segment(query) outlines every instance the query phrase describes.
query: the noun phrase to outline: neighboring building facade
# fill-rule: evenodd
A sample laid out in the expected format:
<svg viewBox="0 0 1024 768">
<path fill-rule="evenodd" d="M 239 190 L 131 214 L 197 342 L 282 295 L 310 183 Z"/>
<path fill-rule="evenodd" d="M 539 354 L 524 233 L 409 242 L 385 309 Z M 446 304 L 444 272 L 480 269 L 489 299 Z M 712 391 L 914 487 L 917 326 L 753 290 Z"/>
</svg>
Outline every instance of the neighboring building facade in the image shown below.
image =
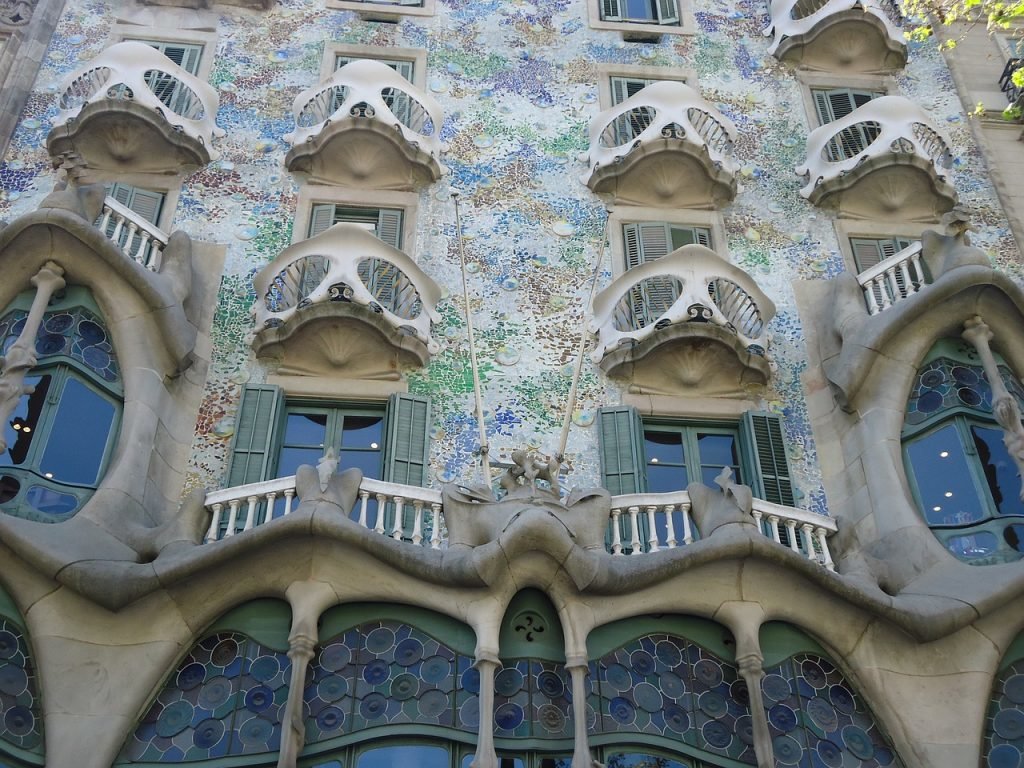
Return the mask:
<svg viewBox="0 0 1024 768">
<path fill-rule="evenodd" d="M 947 61 L 932 46 L 906 48 L 898 8 L 887 0 L 693 3 L 689 0 L 156 0 L 0 2 L 2 100 L 0 365 L 0 766 L 301 766 L 305 768 L 684 768 L 1024 765 L 1024 385 L 1024 303 L 1015 148 L 1020 128 L 965 116 L 979 90 L 997 92 L 1004 50 L 993 48 L 992 84 L 971 52 L 1000 42 L 972 35 Z"/>
</svg>

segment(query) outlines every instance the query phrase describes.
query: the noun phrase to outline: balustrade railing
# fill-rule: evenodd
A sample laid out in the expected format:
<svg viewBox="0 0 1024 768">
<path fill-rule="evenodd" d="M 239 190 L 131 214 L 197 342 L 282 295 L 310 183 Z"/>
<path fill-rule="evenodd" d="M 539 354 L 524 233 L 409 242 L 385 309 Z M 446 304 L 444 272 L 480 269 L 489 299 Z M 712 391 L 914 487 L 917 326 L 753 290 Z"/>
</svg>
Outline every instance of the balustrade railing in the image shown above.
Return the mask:
<svg viewBox="0 0 1024 768">
<path fill-rule="evenodd" d="M 732 173 L 738 168 L 732 155 L 736 132 L 732 122 L 713 107 L 696 91 L 683 83 L 671 81 L 661 81 L 649 85 L 628 99 L 596 116 L 591 124 L 590 166 L 592 171 L 614 162 L 618 162 L 637 147 L 647 142 L 670 138 L 687 142 L 699 148 L 706 147 L 711 161 L 719 164 Z"/>
<path fill-rule="evenodd" d="M 57 126 L 73 121 L 87 104 L 107 99 L 133 101 L 158 113 L 177 129 L 202 143 L 213 156 L 212 139 L 225 134 L 215 123 L 219 102 L 217 91 L 207 83 L 200 80 L 151 46 L 141 42 L 127 41 L 109 47 L 93 60 L 75 70 L 64 82 L 59 100 L 60 111 L 54 122 Z"/>
<path fill-rule="evenodd" d="M 360 485 L 357 502 L 349 517 L 362 527 L 396 540 L 434 549 L 447 549 L 447 535 L 441 494 L 437 490 L 389 483 L 364 477 Z M 615 556 L 649 554 L 690 544 L 700 536 L 690 516 L 691 502 L 686 490 L 671 493 L 612 496 L 606 551 Z M 226 539 L 290 515 L 297 505 L 295 477 L 291 476 L 208 493 L 205 504 L 212 516 L 205 539 L 207 543 Z M 831 571 L 835 568 L 826 539 L 838 530 L 834 519 L 754 498 L 752 513 L 753 520 L 765 536 Z"/>
<path fill-rule="evenodd" d="M 1005 94 L 1010 104 L 1015 105 L 1019 103 L 1024 93 L 1024 87 L 1014 84 L 1012 75 L 1024 66 L 1024 58 L 1015 57 L 1008 60 L 1000 76 L 999 81 L 1000 90 Z"/>
<path fill-rule="evenodd" d="M 921 259 L 922 243 L 916 242 L 859 274 L 857 278 L 864 292 L 865 302 L 870 315 L 875 315 L 888 308 L 897 302 L 914 294 L 925 284 L 926 279 Z"/>
<path fill-rule="evenodd" d="M 431 324 L 437 320 L 435 307 L 440 298 L 440 289 L 406 254 L 388 245 L 356 224 L 340 223 L 322 233 L 288 248 L 256 276 L 254 283 L 258 298 L 255 307 L 257 325 L 279 325 L 286 322 L 300 309 L 309 305 L 334 301 L 356 303 L 383 317 L 393 328 L 416 337 L 433 353 L 439 348 L 431 333 Z"/>
<path fill-rule="evenodd" d="M 301 93 L 295 100 L 293 108 L 297 129 L 284 137 L 294 146 L 313 139 L 330 125 L 348 117 L 371 119 L 398 130 L 406 140 L 436 157 L 440 152 L 439 130 L 443 120 L 443 112 L 439 104 L 429 95 L 421 91 L 390 67 L 380 62 L 371 60 L 355 60 L 340 68 L 322 83 Z"/>
<path fill-rule="evenodd" d="M 841 177 L 871 158 L 914 154 L 930 163 L 939 177 L 944 177 L 944 172 L 952 163 L 951 142 L 945 133 L 926 112 L 910 100 L 899 96 L 883 96 L 870 101 L 841 118 L 816 128 L 808 137 L 806 161 L 795 171 L 808 179 L 800 194 L 809 198 L 817 186 Z"/>
<path fill-rule="evenodd" d="M 723 260 L 713 250 L 697 245 L 688 245 L 668 255 L 630 269 L 595 297 L 592 306 L 591 330 L 600 336 L 592 358 L 598 362 L 619 345 L 640 343 L 659 330 L 678 323 L 709 322 L 734 333 L 748 351 L 763 354 L 766 346 L 766 326 L 775 313 L 775 306 L 747 273 Z"/>
<path fill-rule="evenodd" d="M 158 272 L 163 251 L 167 244 L 168 237 L 164 232 L 135 212 L 120 203 L 111 196 L 106 196 L 100 217 L 96 224 L 97 228 L 119 247 L 123 254 L 143 267 Z"/>
</svg>

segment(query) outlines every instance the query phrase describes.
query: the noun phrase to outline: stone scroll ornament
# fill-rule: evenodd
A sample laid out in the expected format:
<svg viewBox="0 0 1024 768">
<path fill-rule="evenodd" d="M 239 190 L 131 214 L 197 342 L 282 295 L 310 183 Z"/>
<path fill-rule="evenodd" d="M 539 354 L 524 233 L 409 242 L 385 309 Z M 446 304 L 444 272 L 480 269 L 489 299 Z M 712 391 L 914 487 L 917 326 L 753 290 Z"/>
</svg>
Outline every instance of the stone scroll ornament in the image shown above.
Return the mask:
<svg viewBox="0 0 1024 768">
<path fill-rule="evenodd" d="M 29 312 L 20 335 L 4 356 L 0 358 L 0 424 L 8 422 L 22 396 L 34 392 L 34 386 L 25 384 L 25 376 L 36 364 L 35 342 L 45 309 L 54 293 L 65 286 L 64 269 L 49 260 L 30 281 L 37 289 Z M 0 453 L 5 452 L 8 447 L 2 434 L 0 434 Z"/>
<path fill-rule="evenodd" d="M 1020 498 L 1024 501 L 1024 425 L 1022 425 L 1020 409 L 1016 400 L 1007 390 L 998 371 L 997 363 L 989 345 L 995 335 L 979 315 L 965 321 L 965 328 L 962 337 L 974 346 L 979 355 L 987 378 L 992 390 L 994 417 L 1003 430 L 1003 443 L 1016 464 L 1022 480 Z"/>
</svg>

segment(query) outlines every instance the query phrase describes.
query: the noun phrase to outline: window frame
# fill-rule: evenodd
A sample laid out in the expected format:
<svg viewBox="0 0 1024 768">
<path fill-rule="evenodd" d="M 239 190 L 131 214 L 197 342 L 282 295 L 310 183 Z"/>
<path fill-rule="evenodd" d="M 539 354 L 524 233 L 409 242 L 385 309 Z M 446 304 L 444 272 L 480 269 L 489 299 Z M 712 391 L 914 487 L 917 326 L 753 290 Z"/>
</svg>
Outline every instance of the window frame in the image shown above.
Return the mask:
<svg viewBox="0 0 1024 768">
<path fill-rule="evenodd" d="M 803 99 L 808 128 L 812 130 L 821 126 L 813 91 L 845 88 L 858 91 L 873 91 L 885 95 L 898 94 L 899 90 L 895 79 L 891 76 L 867 75 L 844 75 L 840 80 L 834 73 L 820 73 L 797 69 L 795 74 L 801 86 L 801 95 Z"/>
<path fill-rule="evenodd" d="M 208 82 L 212 71 L 215 58 L 218 36 L 216 30 L 181 28 L 177 13 L 172 17 L 166 11 L 172 9 L 155 9 L 154 23 L 147 25 L 139 25 L 120 20 L 116 21 L 112 29 L 109 45 L 126 41 L 157 42 L 175 44 L 196 45 L 202 47 L 195 77 L 204 82 Z M 160 25 L 158 21 L 167 21 Z"/>
<path fill-rule="evenodd" d="M 366 20 L 391 22 L 400 20 L 404 16 L 433 16 L 436 12 L 436 0 L 421 0 L 421 5 L 401 5 L 396 2 L 389 2 L 369 0 L 326 0 L 326 7 L 330 9 L 354 11 Z"/>
<path fill-rule="evenodd" d="M 688 478 L 687 485 L 692 482 L 703 482 L 701 470 L 705 464 L 700 460 L 698 441 L 698 434 L 728 435 L 734 439 L 734 448 L 737 458 L 738 473 L 734 477 L 734 481 L 741 484 L 746 484 L 746 480 L 752 473 L 741 444 L 741 431 L 739 423 L 714 419 L 670 419 L 641 416 L 644 442 L 648 431 L 672 434 L 681 434 L 684 448 L 684 467 Z M 648 468 L 653 464 L 660 464 L 645 457 L 642 466 L 642 481 L 645 493 L 668 493 L 673 491 L 651 491 L 650 486 Z M 682 490 L 684 487 L 672 490 Z"/>
<path fill-rule="evenodd" d="M 650 80 L 654 82 L 663 81 L 681 82 L 696 89 L 697 84 L 697 74 L 695 70 L 685 67 L 622 64 L 616 63 L 603 63 L 596 65 L 599 102 L 602 110 L 607 110 L 615 106 L 611 84 L 612 78 L 620 78 Z"/>
<path fill-rule="evenodd" d="M 272 448 L 273 460 L 268 463 L 270 473 L 274 480 L 280 476 L 281 451 L 288 447 L 307 447 L 305 446 L 288 446 L 285 442 L 289 415 L 304 413 L 321 413 L 327 415 L 327 423 L 325 427 L 325 439 L 334 434 L 339 440 L 343 430 L 335 428 L 332 433 L 332 425 L 338 427 L 339 416 L 343 425 L 345 416 L 360 416 L 379 415 L 381 419 L 381 442 L 378 450 L 378 475 L 383 474 L 385 467 L 384 462 L 388 430 L 388 412 L 387 401 L 378 401 L 374 402 L 354 400 L 350 401 L 302 398 L 291 398 L 286 395 L 274 431 L 274 440 Z M 340 456 L 341 444 L 329 446 L 335 449 L 335 457 Z M 321 443 L 321 455 L 329 447 Z M 377 477 L 371 479 L 380 480 L 383 478 Z M 364 451 L 370 453 L 372 449 Z"/>
<path fill-rule="evenodd" d="M 621 31 L 625 40 L 650 40 L 663 34 L 695 34 L 697 30 L 693 9 L 692 0 L 675 0 L 678 20 L 676 25 L 624 20 L 605 20 L 603 13 L 603 0 L 587 0 L 588 19 L 591 28 L 599 30 L 612 30 Z"/>
<path fill-rule="evenodd" d="M 401 230 L 401 250 L 415 260 L 416 226 L 419 198 L 416 193 L 361 189 L 314 184 L 310 183 L 302 186 L 299 191 L 292 234 L 292 242 L 297 243 L 308 239 L 313 212 L 313 206 L 320 204 L 331 204 L 354 208 L 375 209 L 399 209 L 403 211 Z"/>
<path fill-rule="evenodd" d="M 613 279 L 623 274 L 628 270 L 626 239 L 623 227 L 630 224 L 653 223 L 663 223 L 669 226 L 690 227 L 706 229 L 710 232 L 711 242 L 710 248 L 722 259 L 729 262 L 723 218 L 721 213 L 716 210 L 684 209 L 674 208 L 670 209 L 636 206 L 617 206 L 610 209 L 608 218 L 609 244 L 613 254 Z"/>
<path fill-rule="evenodd" d="M 413 75 L 409 82 L 421 90 L 426 90 L 427 53 L 424 49 L 359 45 L 330 42 L 326 44 L 320 70 L 320 82 L 324 81 L 331 77 L 336 70 L 334 65 L 339 55 L 357 59 L 407 61 L 412 65 Z"/>
<path fill-rule="evenodd" d="M 891 238 L 896 239 L 908 239 L 912 241 L 921 241 L 922 232 L 927 227 L 921 223 L 887 222 L 875 222 L 839 219 L 835 221 L 834 226 L 839 247 L 846 271 L 855 276 L 859 274 L 857 270 L 857 263 L 851 240 L 857 239 L 867 239 L 878 240 Z"/>
</svg>

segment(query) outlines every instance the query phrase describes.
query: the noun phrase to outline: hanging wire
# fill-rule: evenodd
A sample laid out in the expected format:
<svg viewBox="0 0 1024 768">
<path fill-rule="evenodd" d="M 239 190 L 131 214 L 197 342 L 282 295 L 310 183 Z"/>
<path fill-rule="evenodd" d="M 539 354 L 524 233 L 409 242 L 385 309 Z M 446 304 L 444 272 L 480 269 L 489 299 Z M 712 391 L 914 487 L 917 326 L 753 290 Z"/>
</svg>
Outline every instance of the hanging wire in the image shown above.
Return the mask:
<svg viewBox="0 0 1024 768">
<path fill-rule="evenodd" d="M 555 457 L 559 464 L 563 463 L 573 413 L 576 403 L 579 382 L 582 370 L 583 360 L 588 343 L 587 322 L 588 324 L 587 308 L 592 305 L 599 273 L 605 257 L 608 235 L 608 227 L 609 217 L 607 209 L 598 256 L 593 270 L 590 291 L 587 303 L 584 307 L 580 327 L 580 338 L 579 347 L 575 363 L 574 371 L 561 431 L 559 445 Z"/>
<path fill-rule="evenodd" d="M 471 316 L 464 248 L 464 242 L 459 209 L 459 195 L 454 190 L 451 195 L 455 205 L 455 215 L 464 302 L 475 400 L 476 412 L 479 431 L 480 449 L 484 485 L 490 487 L 491 477 L 489 455 L 489 448 L 484 420 L 481 388 L 479 377 L 473 325 Z"/>
</svg>

